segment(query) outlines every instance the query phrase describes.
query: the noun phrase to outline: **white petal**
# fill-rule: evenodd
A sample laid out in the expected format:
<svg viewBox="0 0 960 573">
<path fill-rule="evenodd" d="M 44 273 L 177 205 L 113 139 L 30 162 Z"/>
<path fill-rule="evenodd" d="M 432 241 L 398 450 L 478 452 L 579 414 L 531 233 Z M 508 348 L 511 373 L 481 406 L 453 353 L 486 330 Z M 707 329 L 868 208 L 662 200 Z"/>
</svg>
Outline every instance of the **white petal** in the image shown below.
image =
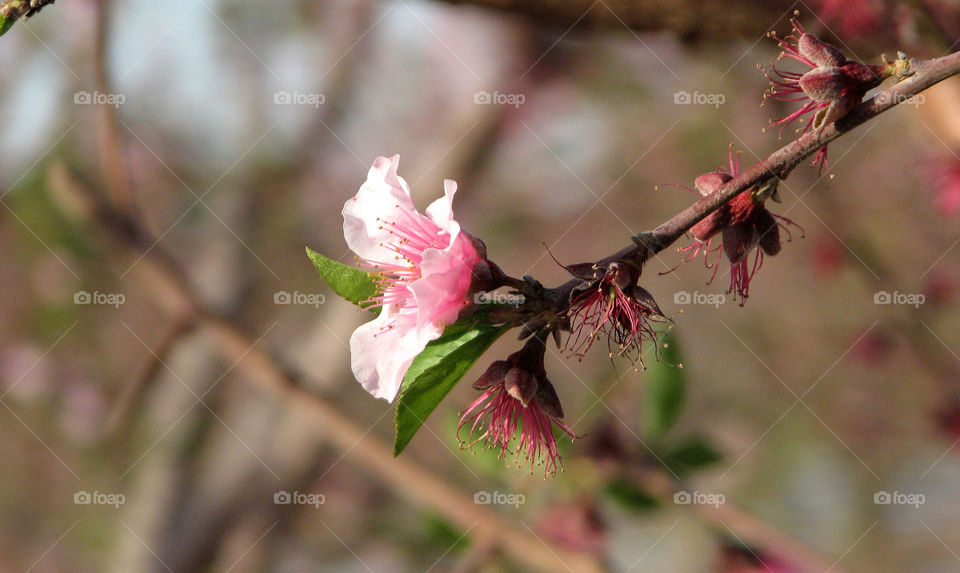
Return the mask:
<svg viewBox="0 0 960 573">
<path fill-rule="evenodd" d="M 345 202 L 342 212 L 344 219 L 344 236 L 349 247 L 361 258 L 374 261 L 391 262 L 395 260 L 395 253 L 382 245 L 392 239 L 388 228 L 384 227 L 383 221 L 405 222 L 410 217 L 423 217 L 417 213 L 410 197 L 410 190 L 404 179 L 396 174 L 400 156 L 395 154 L 392 158 L 378 157 L 374 162 L 368 173 L 368 177 L 355 196 Z"/>
</svg>

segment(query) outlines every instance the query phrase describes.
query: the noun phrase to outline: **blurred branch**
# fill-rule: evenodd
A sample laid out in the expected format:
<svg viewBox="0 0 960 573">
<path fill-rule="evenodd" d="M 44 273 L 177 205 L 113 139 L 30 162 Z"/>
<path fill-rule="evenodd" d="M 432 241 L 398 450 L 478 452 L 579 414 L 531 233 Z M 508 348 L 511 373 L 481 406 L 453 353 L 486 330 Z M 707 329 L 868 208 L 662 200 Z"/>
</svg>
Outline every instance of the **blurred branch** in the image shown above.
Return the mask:
<svg viewBox="0 0 960 573">
<path fill-rule="evenodd" d="M 129 432 L 136 415 L 147 394 L 163 369 L 164 365 L 177 342 L 192 331 L 194 326 L 191 322 L 182 318 L 176 318 L 173 323 L 167 328 L 156 349 L 152 350 L 146 364 L 129 384 L 125 386 L 104 426 L 103 433 L 106 440 L 115 443 L 118 447 L 129 442 L 125 438 Z"/>
<path fill-rule="evenodd" d="M 95 226 L 106 231 L 130 260 L 138 260 L 137 273 L 147 273 L 152 296 L 175 316 L 188 316 L 216 344 L 223 358 L 247 374 L 239 379 L 252 381 L 264 391 L 285 400 L 290 408 L 304 410 L 315 424 L 321 437 L 349 455 L 345 459 L 363 466 L 376 478 L 383 481 L 397 496 L 420 508 L 435 511 L 482 542 L 489 540 L 517 561 L 532 569 L 544 571 L 568 570 L 572 571 L 597 572 L 603 569 L 594 557 L 546 543 L 528 530 L 473 501 L 473 494 L 460 491 L 448 485 L 446 480 L 402 458 L 394 458 L 390 448 L 342 413 L 340 409 L 302 387 L 295 375 L 284 370 L 257 343 L 256 339 L 204 303 L 190 285 L 187 275 L 156 243 L 155 239 L 126 213 L 120 212 L 90 186 L 75 184 L 88 208 L 81 210 L 92 214 Z"/>
<path fill-rule="evenodd" d="M 729 537 L 731 532 L 736 539 L 762 555 L 776 556 L 797 569 L 790 569 L 799 573 L 821 573 L 825 571 L 843 573 L 843 569 L 823 557 L 729 500 L 716 505 L 704 504 L 692 504 L 684 507 L 696 512 L 700 519 L 711 525 L 723 536 Z M 631 480 L 642 486 L 643 490 L 651 495 L 665 505 L 674 505 L 674 494 L 683 489 L 678 481 L 659 468 L 654 469 L 640 466 L 635 466 L 627 469 Z"/>
<path fill-rule="evenodd" d="M 120 132 L 117 105 L 99 105 L 97 112 L 100 117 L 97 127 L 98 133 L 99 156 L 103 178 L 111 200 L 118 209 L 127 210 L 132 209 L 131 185 L 132 179 L 128 169 Z M 107 49 L 111 20 L 111 0 L 100 0 L 97 7 L 95 31 L 94 62 L 95 81 L 96 89 L 99 93 L 114 94 L 107 61 Z"/>
<path fill-rule="evenodd" d="M 29 18 L 38 12 L 44 7 L 55 2 L 55 0 L 2 0 L 0 3 L 0 35 L 4 34 L 19 18 Z"/>
</svg>

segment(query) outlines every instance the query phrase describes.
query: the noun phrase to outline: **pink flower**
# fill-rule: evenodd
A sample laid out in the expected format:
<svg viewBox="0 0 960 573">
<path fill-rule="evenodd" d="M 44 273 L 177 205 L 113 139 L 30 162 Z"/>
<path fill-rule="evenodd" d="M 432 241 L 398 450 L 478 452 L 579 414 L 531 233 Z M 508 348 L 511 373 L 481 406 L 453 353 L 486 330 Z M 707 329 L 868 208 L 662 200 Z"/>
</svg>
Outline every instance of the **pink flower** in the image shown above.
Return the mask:
<svg viewBox="0 0 960 573">
<path fill-rule="evenodd" d="M 642 365 L 641 348 L 644 339 L 656 341 L 657 334 L 653 322 L 666 320 L 653 297 L 646 289 L 636 284 L 640 274 L 638 269 L 626 262 L 614 262 L 601 266 L 590 264 L 572 265 L 566 268 L 578 278 L 591 281 L 571 294 L 571 303 L 567 315 L 571 331 L 565 347 L 578 356 L 583 356 L 598 337 L 606 335 L 610 356 L 626 355 Z"/>
<path fill-rule="evenodd" d="M 861 102 L 866 93 L 892 74 L 894 68 L 889 65 L 881 66 L 868 65 L 848 59 L 833 45 L 822 41 L 811 34 L 805 33 L 799 21 L 791 18 L 792 34 L 780 39 L 773 34 L 782 50 L 778 60 L 785 57 L 799 62 L 808 68 L 803 72 L 795 72 L 778 69 L 775 61 L 763 71 L 771 81 L 770 88 L 764 97 L 771 97 L 779 101 L 803 103 L 800 108 L 780 119 L 773 121 L 773 125 L 785 126 L 802 117 L 809 115 L 808 123 L 799 131 L 805 134 L 811 127 L 817 129 L 844 116 Z M 822 146 L 812 164 L 826 166 L 827 146 Z"/>
<path fill-rule="evenodd" d="M 695 240 L 692 244 L 679 250 L 691 253 L 684 261 L 694 260 L 702 252 L 706 267 L 713 270 L 709 283 L 714 279 L 717 273 L 721 254 L 725 254 L 731 265 L 729 291 L 740 297 L 742 305 L 748 297 L 750 282 L 763 263 L 764 254 L 774 256 L 781 250 L 780 229 L 784 229 L 790 241 L 789 225 L 797 226 L 802 236 L 803 230 L 789 219 L 772 213 L 767 210 L 762 199 L 755 196 L 753 189 L 747 189 L 693 226 L 690 231 Z M 739 173 L 739 158 L 735 161 L 731 153 L 728 158 L 730 167 L 729 174 L 722 169 L 701 175 L 696 179 L 695 186 L 702 196 L 707 196 L 718 190 Z M 718 233 L 722 239 L 720 244 L 712 245 Z M 754 257 L 750 262 L 750 252 L 754 250 Z M 716 257 L 711 261 L 711 255 L 715 253 Z"/>
<path fill-rule="evenodd" d="M 573 438 L 577 437 L 571 428 L 562 422 L 563 412 L 559 398 L 551 382 L 547 379 L 544 364 L 545 342 L 535 335 L 529 339 L 522 349 L 503 360 L 492 363 L 485 373 L 473 385 L 474 389 L 484 391 L 463 413 L 457 429 L 458 435 L 463 427 L 469 426 L 469 438 L 464 444 L 469 447 L 482 440 L 488 448 L 500 448 L 501 456 L 512 453 L 521 465 L 529 464 L 531 471 L 536 464 L 544 463 L 546 475 L 552 475 L 562 463 L 553 430 L 554 425 Z"/>
<path fill-rule="evenodd" d="M 343 210 L 345 240 L 361 263 L 378 272 L 379 294 L 370 302 L 381 309 L 378 317 L 356 329 L 350 339 L 352 370 L 358 381 L 375 397 L 393 400 L 412 361 L 430 341 L 439 337 L 446 326 L 457 320 L 459 313 L 467 306 L 475 278 L 489 277 L 483 244 L 464 233 L 452 215 L 452 201 L 458 185 L 452 180 L 444 181 L 445 195 L 432 203 L 422 215 L 413 205 L 407 183 L 397 175 L 399 156 L 377 157 L 356 196 L 346 201 Z"/>
</svg>

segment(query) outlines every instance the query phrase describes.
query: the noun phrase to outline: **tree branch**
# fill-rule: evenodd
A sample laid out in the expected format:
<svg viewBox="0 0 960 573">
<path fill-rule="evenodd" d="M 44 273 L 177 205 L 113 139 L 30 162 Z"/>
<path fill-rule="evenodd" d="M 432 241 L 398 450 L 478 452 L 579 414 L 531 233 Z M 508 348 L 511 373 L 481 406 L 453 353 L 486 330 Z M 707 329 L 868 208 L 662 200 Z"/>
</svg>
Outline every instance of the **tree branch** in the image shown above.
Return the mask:
<svg viewBox="0 0 960 573">
<path fill-rule="evenodd" d="M 3 35 L 21 16 L 25 19 L 31 17 L 47 5 L 53 4 L 56 0 L 3 0 L 0 4 L 0 35 Z"/>
<path fill-rule="evenodd" d="M 881 91 L 862 103 L 845 116 L 817 130 L 812 130 L 773 153 L 764 160 L 741 172 L 717 191 L 688 207 L 651 231 L 637 235 L 634 239 L 637 244 L 628 246 L 603 260 L 629 259 L 641 264 L 676 241 L 695 224 L 747 189 L 778 179 L 785 179 L 794 168 L 821 148 L 848 132 L 949 77 L 960 73 L 960 51 L 937 59 L 911 62 L 914 75 Z"/>
</svg>

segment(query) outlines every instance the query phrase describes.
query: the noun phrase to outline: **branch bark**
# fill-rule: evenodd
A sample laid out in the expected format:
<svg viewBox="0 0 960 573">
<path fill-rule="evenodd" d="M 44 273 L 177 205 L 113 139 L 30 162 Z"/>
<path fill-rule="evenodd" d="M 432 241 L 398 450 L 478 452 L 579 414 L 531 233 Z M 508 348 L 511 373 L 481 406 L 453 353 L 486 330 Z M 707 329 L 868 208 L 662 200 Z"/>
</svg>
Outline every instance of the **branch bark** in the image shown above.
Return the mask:
<svg viewBox="0 0 960 573">
<path fill-rule="evenodd" d="M 881 91 L 862 103 L 845 116 L 817 130 L 812 130 L 776 151 L 762 161 L 743 171 L 714 193 L 703 198 L 650 231 L 634 237 L 635 243 L 602 260 L 628 259 L 641 264 L 679 239 L 695 224 L 744 191 L 774 179 L 783 179 L 797 166 L 824 146 L 848 132 L 949 77 L 960 73 L 960 51 L 940 58 L 913 63 L 914 75 Z"/>
<path fill-rule="evenodd" d="M 2 35 L 21 17 L 25 19 L 32 16 L 48 5 L 53 4 L 55 0 L 3 0 L 0 4 L 0 35 Z"/>
</svg>

